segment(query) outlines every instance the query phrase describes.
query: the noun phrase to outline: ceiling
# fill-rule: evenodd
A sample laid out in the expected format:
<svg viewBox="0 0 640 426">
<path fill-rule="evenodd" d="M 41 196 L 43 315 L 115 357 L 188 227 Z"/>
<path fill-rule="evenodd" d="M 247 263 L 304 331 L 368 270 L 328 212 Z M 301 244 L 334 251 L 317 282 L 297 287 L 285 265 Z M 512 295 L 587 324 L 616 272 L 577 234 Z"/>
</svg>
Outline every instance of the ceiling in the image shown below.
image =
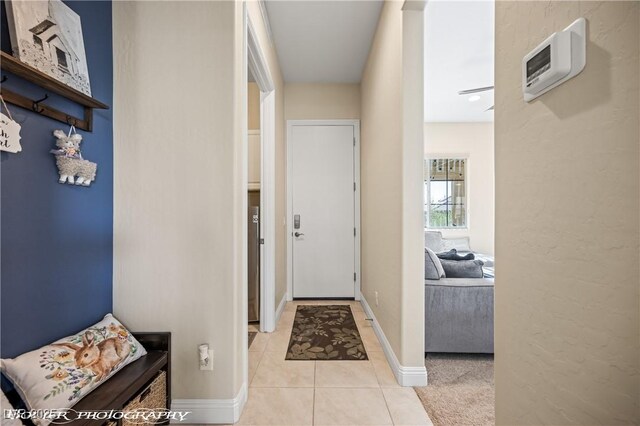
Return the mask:
<svg viewBox="0 0 640 426">
<path fill-rule="evenodd" d="M 425 10 L 425 122 L 474 122 L 493 121 L 493 111 L 485 111 L 493 105 L 494 90 L 478 93 L 480 99 L 474 102 L 469 102 L 470 95 L 458 95 L 458 91 L 494 85 L 494 1 L 472 1 L 429 0 Z"/>
<path fill-rule="evenodd" d="M 288 83 L 359 83 L 362 73 L 376 29 L 383 2 L 379 1 L 281 1 L 268 0 L 266 6 L 270 25 L 284 79 Z"/>
</svg>

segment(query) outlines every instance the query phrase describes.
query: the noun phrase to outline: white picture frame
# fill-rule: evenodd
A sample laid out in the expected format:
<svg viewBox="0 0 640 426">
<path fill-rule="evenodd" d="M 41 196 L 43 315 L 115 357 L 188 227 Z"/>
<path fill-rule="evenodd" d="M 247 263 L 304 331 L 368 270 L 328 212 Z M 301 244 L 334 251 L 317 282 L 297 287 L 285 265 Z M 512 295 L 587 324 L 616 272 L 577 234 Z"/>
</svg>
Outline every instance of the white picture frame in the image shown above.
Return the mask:
<svg viewBox="0 0 640 426">
<path fill-rule="evenodd" d="M 5 2 L 13 55 L 23 62 L 85 94 L 91 97 L 91 91 L 80 16 L 71 9 L 60 0 L 15 0 Z"/>
</svg>

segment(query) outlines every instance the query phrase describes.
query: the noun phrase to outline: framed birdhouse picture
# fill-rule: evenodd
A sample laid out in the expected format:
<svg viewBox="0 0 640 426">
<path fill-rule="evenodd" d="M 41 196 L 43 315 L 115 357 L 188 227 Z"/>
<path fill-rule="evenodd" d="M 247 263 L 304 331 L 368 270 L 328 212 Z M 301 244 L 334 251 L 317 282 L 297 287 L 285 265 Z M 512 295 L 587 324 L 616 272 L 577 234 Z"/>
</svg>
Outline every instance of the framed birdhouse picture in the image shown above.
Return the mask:
<svg viewBox="0 0 640 426">
<path fill-rule="evenodd" d="M 21 61 L 87 95 L 91 95 L 89 76 L 85 52 L 80 16 L 60 0 L 35 0 L 31 1 L 5 1 L 13 54 Z"/>
</svg>

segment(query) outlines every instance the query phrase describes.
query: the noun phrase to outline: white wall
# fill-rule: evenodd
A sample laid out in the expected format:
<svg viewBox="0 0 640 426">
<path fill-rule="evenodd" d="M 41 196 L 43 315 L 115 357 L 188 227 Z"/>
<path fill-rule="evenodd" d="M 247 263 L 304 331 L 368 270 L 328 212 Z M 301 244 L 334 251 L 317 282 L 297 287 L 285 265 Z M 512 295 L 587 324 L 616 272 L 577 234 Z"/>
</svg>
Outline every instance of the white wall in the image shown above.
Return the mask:
<svg viewBox="0 0 640 426">
<path fill-rule="evenodd" d="M 248 160 L 249 164 L 248 175 L 249 190 L 260 190 L 261 176 L 261 138 L 259 130 L 250 130 L 248 137 Z"/>
<path fill-rule="evenodd" d="M 285 120 L 293 120 L 356 119 L 360 118 L 360 84 L 310 83 L 287 83 L 285 87 Z"/>
<path fill-rule="evenodd" d="M 361 224 L 362 292 L 367 301 L 375 301 L 375 291 L 381 303 L 377 306 L 372 306 L 374 313 L 396 354 L 401 351 L 401 258 L 402 196 L 401 181 L 402 153 L 398 142 L 402 140 L 402 13 L 398 4 L 390 2 L 384 5 L 369 57 L 363 75 L 361 87 Z"/>
<path fill-rule="evenodd" d="M 640 171 L 640 2 L 593 1 L 573 2 L 497 2 L 496 7 L 496 82 L 495 129 L 496 165 L 496 255 L 499 260 L 495 289 L 496 421 L 497 425 L 590 425 L 637 424 L 640 418 L 640 288 L 639 263 Z M 587 65 L 581 74 L 530 103 L 523 102 L 521 86 L 521 57 L 555 31 L 560 31 L 578 17 L 588 19 Z"/>
<path fill-rule="evenodd" d="M 246 191 L 240 192 L 243 171 L 238 166 L 243 158 L 238 129 L 247 124 L 233 107 L 239 82 L 235 71 L 237 10 L 234 2 L 113 2 L 114 70 L 114 246 L 114 287 L 113 302 L 115 315 L 136 331 L 172 331 L 172 397 L 180 399 L 226 399 L 235 397 L 241 387 L 243 366 L 241 325 L 243 292 L 242 260 L 239 239 L 242 198 L 246 198 Z M 214 372 L 203 372 L 198 369 L 197 346 L 206 342 L 216 351 Z M 168 52 L 178 56 L 176 60 L 168 60 Z"/>
<path fill-rule="evenodd" d="M 443 237 L 469 236 L 472 250 L 488 254 L 494 254 L 494 222 L 495 216 L 494 183 L 494 136 L 493 123 L 425 123 L 424 130 L 425 143 L 424 144 L 425 158 L 468 158 L 467 165 L 467 229 L 442 229 Z"/>
<path fill-rule="evenodd" d="M 256 82 L 248 82 L 248 130 L 260 130 L 260 90 Z"/>
<path fill-rule="evenodd" d="M 422 64 L 423 16 L 419 11 L 402 11 L 403 2 L 385 2 L 362 78 L 361 85 L 361 160 L 362 292 L 372 309 L 401 366 L 424 368 L 424 272 L 422 204 L 423 110 Z M 374 304 L 378 292 L 379 305 Z"/>
<path fill-rule="evenodd" d="M 260 189 L 261 171 L 261 151 L 260 128 L 260 90 L 258 86 L 255 82 L 248 82 L 248 127 L 249 131 L 248 140 L 248 161 L 249 165 L 248 174 L 249 189 Z"/>
</svg>

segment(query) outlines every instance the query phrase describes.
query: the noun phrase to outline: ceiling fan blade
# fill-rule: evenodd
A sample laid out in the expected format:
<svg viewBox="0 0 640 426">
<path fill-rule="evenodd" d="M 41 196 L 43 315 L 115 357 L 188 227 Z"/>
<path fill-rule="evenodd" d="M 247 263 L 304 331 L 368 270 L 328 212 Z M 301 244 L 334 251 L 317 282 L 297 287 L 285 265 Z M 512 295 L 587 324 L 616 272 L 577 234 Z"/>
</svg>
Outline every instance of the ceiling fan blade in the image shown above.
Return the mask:
<svg viewBox="0 0 640 426">
<path fill-rule="evenodd" d="M 488 111 L 494 110 L 494 105 L 493 105 L 486 110 L 485 111 L 485 112 Z"/>
<path fill-rule="evenodd" d="M 470 89 L 464 90 L 458 92 L 459 95 L 464 95 L 482 92 L 492 90 L 494 89 L 494 86 L 486 86 L 488 87 L 483 87 Z"/>
</svg>

